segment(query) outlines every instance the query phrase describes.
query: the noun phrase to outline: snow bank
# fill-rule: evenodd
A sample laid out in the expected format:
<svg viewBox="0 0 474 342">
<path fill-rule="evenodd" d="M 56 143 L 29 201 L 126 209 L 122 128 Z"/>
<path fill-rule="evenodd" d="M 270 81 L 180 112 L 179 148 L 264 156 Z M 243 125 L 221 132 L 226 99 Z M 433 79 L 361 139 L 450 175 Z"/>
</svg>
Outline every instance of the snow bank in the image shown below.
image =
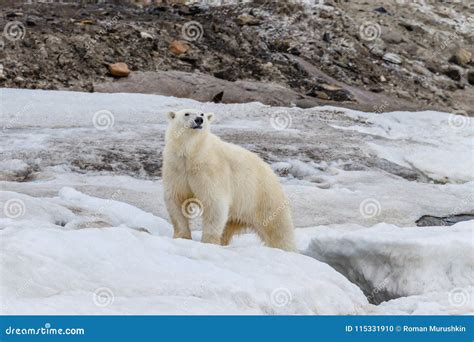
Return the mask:
<svg viewBox="0 0 474 342">
<path fill-rule="evenodd" d="M 83 194 L 71 188 L 62 188 L 59 193 L 59 199 L 57 202 L 69 207 L 73 206 L 77 210 L 93 212 L 94 217 L 100 216 L 105 225 L 112 226 L 117 226 L 124 225 L 136 229 L 143 229 L 150 233 L 157 235 L 172 236 L 172 226 L 166 221 L 162 219 L 126 203 L 121 202 L 114 199 L 120 197 L 122 191 L 118 190 L 111 196 L 112 199 L 100 199 Z M 66 227 L 75 228 L 83 223 L 83 220 L 75 220 L 65 225 Z"/>
<path fill-rule="evenodd" d="M 458 223 L 450 227 L 435 227 L 401 228 L 393 225 L 379 224 L 371 228 L 356 227 L 349 231 L 343 232 L 331 229 L 323 229 L 316 233 L 305 254 L 327 263 L 343 274 L 350 280 L 359 285 L 373 302 L 380 302 L 388 299 L 437 292 L 450 291 L 456 288 L 465 288 L 474 284 L 474 254 L 473 249 L 474 225 L 472 221 Z"/>
<path fill-rule="evenodd" d="M 423 294 L 397 298 L 383 303 L 376 307 L 374 314 L 391 315 L 474 315 L 474 286 L 454 288 L 448 291 L 436 291 Z"/>
<path fill-rule="evenodd" d="M 465 182 L 474 180 L 472 169 L 474 161 L 472 152 L 474 147 L 474 119 L 466 116 L 429 111 L 413 113 L 408 112 L 374 113 L 367 113 L 345 110 L 346 115 L 366 122 L 364 125 L 357 125 L 346 127 L 334 126 L 343 129 L 353 130 L 363 133 L 369 134 L 374 136 L 373 142 L 369 142 L 368 146 L 380 157 L 405 167 L 418 169 L 434 180 L 445 183 L 452 182 Z"/>
<path fill-rule="evenodd" d="M 23 181 L 29 176 L 32 171 L 31 167 L 23 161 L 18 159 L 10 159 L 8 160 L 0 160 L 0 181 L 6 180 L 17 181 Z"/>
<path fill-rule="evenodd" d="M 40 230 L 34 221 L 23 217 L 14 219 L 0 219 L 2 247 L 0 254 L 2 306 L 2 314 L 352 314 L 363 313 L 370 306 L 360 289 L 326 264 L 302 255 L 259 246 L 232 247 L 221 247 L 188 240 L 173 240 L 167 237 L 157 236 L 123 227 L 67 229 L 45 220 Z M 91 209 L 107 201 L 80 194 L 72 189 L 63 189 L 57 202 L 78 204 L 82 208 Z M 108 201 L 106 211 L 118 219 L 126 213 L 140 213 L 139 209 L 123 204 Z M 155 224 L 155 219 L 143 216 L 138 224 L 147 223 Z M 34 202 L 23 197 L 28 206 Z M 135 219 L 139 221 L 140 214 Z"/>
</svg>

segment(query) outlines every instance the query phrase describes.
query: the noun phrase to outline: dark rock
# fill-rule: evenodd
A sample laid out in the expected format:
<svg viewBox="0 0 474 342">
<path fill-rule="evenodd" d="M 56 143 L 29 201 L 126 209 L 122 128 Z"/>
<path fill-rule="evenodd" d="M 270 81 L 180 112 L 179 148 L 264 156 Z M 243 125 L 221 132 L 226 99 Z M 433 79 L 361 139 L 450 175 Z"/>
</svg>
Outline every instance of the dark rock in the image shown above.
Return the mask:
<svg viewBox="0 0 474 342">
<path fill-rule="evenodd" d="M 371 92 L 376 93 L 380 93 L 384 91 L 384 89 L 380 87 L 371 87 L 370 90 Z"/>
<path fill-rule="evenodd" d="M 451 79 L 455 81 L 460 81 L 461 79 L 461 72 L 460 68 L 453 66 L 449 66 L 451 67 L 446 67 L 443 69 L 443 73 Z"/>
<path fill-rule="evenodd" d="M 21 12 L 10 12 L 6 14 L 6 17 L 9 18 L 14 18 L 23 16 L 23 13 Z"/>
<path fill-rule="evenodd" d="M 214 75 L 217 78 L 233 82 L 237 80 L 238 78 L 238 73 L 232 68 L 227 68 L 214 72 L 213 76 Z"/>
<path fill-rule="evenodd" d="M 296 56 L 302 55 L 301 54 L 300 50 L 296 47 L 293 47 L 289 49 L 289 53 Z"/>
<path fill-rule="evenodd" d="M 223 94 L 224 96 L 224 91 L 222 91 L 220 92 L 213 97 L 212 102 L 216 103 L 220 103 L 222 102 Z"/>
<path fill-rule="evenodd" d="M 379 13 L 386 14 L 389 12 L 382 6 L 382 7 L 375 8 L 374 11 Z"/>
<path fill-rule="evenodd" d="M 417 226 L 423 227 L 426 226 L 450 226 L 455 224 L 459 222 L 465 221 L 474 220 L 474 214 L 458 214 L 460 215 L 455 215 L 443 217 L 438 217 L 429 215 L 425 215 L 420 218 L 416 221 Z"/>
<path fill-rule="evenodd" d="M 332 42 L 331 41 L 331 36 L 329 32 L 325 32 L 323 35 L 322 40 L 328 43 Z"/>
<path fill-rule="evenodd" d="M 474 70 L 471 70 L 467 72 L 467 80 L 469 84 L 474 85 Z"/>
</svg>

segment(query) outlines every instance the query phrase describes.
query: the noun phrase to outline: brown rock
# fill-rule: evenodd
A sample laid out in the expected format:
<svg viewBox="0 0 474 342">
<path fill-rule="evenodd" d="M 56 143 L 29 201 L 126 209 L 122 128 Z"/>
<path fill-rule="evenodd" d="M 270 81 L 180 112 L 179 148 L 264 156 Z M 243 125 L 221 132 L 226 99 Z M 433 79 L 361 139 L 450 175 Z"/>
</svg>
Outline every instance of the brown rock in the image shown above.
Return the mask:
<svg viewBox="0 0 474 342">
<path fill-rule="evenodd" d="M 189 45 L 181 41 L 174 40 L 170 45 L 169 48 L 172 53 L 176 55 L 180 55 L 188 51 L 189 49 Z"/>
<path fill-rule="evenodd" d="M 259 19 L 254 17 L 254 16 L 247 14 L 242 14 L 238 16 L 237 19 L 238 24 L 242 26 L 247 25 L 251 26 L 252 25 L 258 25 L 261 23 Z"/>
<path fill-rule="evenodd" d="M 85 20 L 81 20 L 80 23 L 82 25 L 94 25 L 95 23 L 95 21 L 90 19 L 83 19 Z"/>
<path fill-rule="evenodd" d="M 118 63 L 110 64 L 109 67 L 110 74 L 115 77 L 127 77 L 130 73 L 130 71 L 127 65 L 127 64 L 120 62 Z"/>
<path fill-rule="evenodd" d="M 472 53 L 463 48 L 459 48 L 452 56 L 449 61 L 452 63 L 458 64 L 459 65 L 464 66 L 468 64 L 472 61 Z"/>
</svg>

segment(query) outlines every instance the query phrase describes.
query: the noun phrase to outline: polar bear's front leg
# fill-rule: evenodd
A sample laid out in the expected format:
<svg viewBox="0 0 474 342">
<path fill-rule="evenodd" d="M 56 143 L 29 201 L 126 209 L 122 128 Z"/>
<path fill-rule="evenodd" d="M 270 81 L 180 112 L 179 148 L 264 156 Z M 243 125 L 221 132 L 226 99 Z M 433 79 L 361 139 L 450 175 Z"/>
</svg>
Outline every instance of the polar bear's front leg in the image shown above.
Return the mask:
<svg viewBox="0 0 474 342">
<path fill-rule="evenodd" d="M 182 207 L 180 203 L 177 199 L 167 198 L 166 200 L 166 204 L 172 223 L 174 231 L 173 238 L 177 238 L 192 239 L 191 234 L 189 227 L 189 219 L 184 215 L 182 211 Z"/>
<path fill-rule="evenodd" d="M 210 243 L 220 245 L 225 227 L 228 220 L 228 207 L 227 203 L 223 202 L 218 202 L 209 204 L 205 206 L 203 214 L 203 226 L 202 243 Z"/>
</svg>

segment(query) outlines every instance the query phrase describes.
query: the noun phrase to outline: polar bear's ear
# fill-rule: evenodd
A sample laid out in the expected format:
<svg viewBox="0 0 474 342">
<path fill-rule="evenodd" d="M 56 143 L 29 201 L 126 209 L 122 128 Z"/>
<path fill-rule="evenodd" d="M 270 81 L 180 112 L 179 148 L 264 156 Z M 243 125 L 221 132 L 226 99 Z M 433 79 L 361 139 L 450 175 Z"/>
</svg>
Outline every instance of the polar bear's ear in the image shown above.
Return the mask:
<svg viewBox="0 0 474 342">
<path fill-rule="evenodd" d="M 169 120 L 173 120 L 176 116 L 176 113 L 172 111 L 171 111 L 167 113 L 167 117 Z"/>
<path fill-rule="evenodd" d="M 205 114 L 205 115 L 208 121 L 211 122 L 214 120 L 214 113 L 210 112 L 208 113 Z"/>
</svg>

